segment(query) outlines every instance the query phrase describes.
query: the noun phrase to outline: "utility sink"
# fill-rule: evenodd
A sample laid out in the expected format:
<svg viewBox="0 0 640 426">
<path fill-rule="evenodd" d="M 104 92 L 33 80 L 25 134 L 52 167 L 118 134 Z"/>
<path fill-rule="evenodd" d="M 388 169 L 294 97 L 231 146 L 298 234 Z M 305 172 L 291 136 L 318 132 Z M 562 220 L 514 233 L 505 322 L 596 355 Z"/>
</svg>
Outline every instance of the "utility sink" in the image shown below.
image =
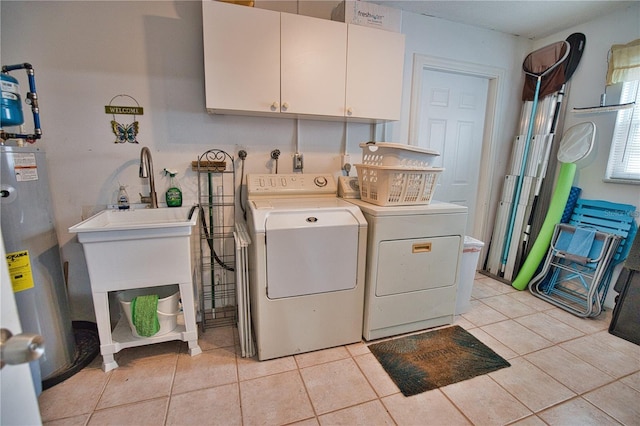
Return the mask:
<svg viewBox="0 0 640 426">
<path fill-rule="evenodd" d="M 198 345 L 195 313 L 197 308 L 194 261 L 197 244 L 197 232 L 192 231 L 197 222 L 199 210 L 191 207 L 170 208 L 125 210 L 105 210 L 69 228 L 69 232 L 77 234 L 78 240 L 83 245 L 90 281 L 100 340 L 104 372 L 118 367 L 113 354 L 124 348 L 178 339 L 188 342 L 191 356 L 202 352 Z M 164 286 L 178 283 L 183 307 L 184 325 L 180 325 L 173 331 L 164 335 L 141 338 L 133 336 L 130 328 L 122 319 L 112 332 L 111 327 L 108 296 L 109 292 L 132 289 Z"/>
<path fill-rule="evenodd" d="M 180 207 L 176 208 L 138 209 L 132 210 L 104 210 L 81 222 L 69 228 L 69 232 L 77 233 L 79 242 L 92 242 L 119 239 L 152 238 L 173 235 L 189 235 L 193 226 L 197 223 L 198 211 L 189 207 Z"/>
</svg>

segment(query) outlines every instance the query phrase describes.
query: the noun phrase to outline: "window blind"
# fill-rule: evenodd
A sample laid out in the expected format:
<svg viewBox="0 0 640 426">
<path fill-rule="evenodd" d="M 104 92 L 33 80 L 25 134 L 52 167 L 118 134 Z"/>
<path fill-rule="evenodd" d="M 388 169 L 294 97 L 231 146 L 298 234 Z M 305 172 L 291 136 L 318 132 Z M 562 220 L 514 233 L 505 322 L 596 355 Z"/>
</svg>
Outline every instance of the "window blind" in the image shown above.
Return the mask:
<svg viewBox="0 0 640 426">
<path fill-rule="evenodd" d="M 639 80 L 624 82 L 623 84 L 620 103 L 636 102 L 634 108 L 618 111 L 612 142 L 606 174 L 608 179 L 613 180 L 622 180 L 640 183 L 640 113 Z"/>
</svg>

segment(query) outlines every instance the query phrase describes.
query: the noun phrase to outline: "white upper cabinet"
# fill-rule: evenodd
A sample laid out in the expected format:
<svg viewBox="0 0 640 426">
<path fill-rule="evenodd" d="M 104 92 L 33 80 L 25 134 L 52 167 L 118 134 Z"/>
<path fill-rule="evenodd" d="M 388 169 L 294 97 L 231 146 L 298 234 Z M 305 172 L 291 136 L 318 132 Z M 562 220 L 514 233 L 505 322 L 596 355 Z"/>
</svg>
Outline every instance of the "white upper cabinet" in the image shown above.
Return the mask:
<svg viewBox="0 0 640 426">
<path fill-rule="evenodd" d="M 379 120 L 400 120 L 403 73 L 405 36 L 402 34 L 351 24 L 348 27 L 348 46 L 346 92 L 346 117 L 361 118 Z"/>
<path fill-rule="evenodd" d="M 287 13 L 281 13 L 281 112 L 309 115 L 344 116 L 346 49 L 347 26 L 343 23 Z"/>
<path fill-rule="evenodd" d="M 404 35 L 396 33 L 305 16 L 205 0 L 203 4 L 203 23 L 206 105 L 208 112 L 289 117 L 352 119 L 362 121 L 398 120 L 400 116 L 400 103 L 402 88 L 402 70 L 404 59 Z"/>
<path fill-rule="evenodd" d="M 209 112 L 245 113 L 251 111 L 261 113 L 280 113 L 280 13 L 267 10 L 235 5 L 214 1 L 203 1 L 203 24 L 206 107 Z"/>
</svg>

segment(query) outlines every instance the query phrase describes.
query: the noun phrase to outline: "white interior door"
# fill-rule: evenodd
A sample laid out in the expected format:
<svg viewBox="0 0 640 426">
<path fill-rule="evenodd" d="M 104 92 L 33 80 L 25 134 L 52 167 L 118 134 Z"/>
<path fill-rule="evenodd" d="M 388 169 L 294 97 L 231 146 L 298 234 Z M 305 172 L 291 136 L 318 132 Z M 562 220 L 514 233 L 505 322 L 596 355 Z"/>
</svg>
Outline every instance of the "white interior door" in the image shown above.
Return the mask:
<svg viewBox="0 0 640 426">
<path fill-rule="evenodd" d="M 419 98 L 418 131 L 417 145 L 440 152 L 441 156 L 434 165 L 445 168 L 435 193 L 435 199 L 466 206 L 468 207 L 467 233 L 473 232 L 483 139 L 487 100 L 488 84 L 489 80 L 486 78 L 429 69 L 423 69 L 421 90 Z"/>
<path fill-rule="evenodd" d="M 13 365 L 5 365 L 0 371 L 0 425 L 36 425 L 41 424 L 41 419 L 37 399 L 30 368 L 28 363 Z M 0 263 L 1 267 L 0 286 L 0 314 L 0 326 L 10 331 L 14 335 L 20 334 L 22 330 L 18 314 L 9 274 L 1 231 L 0 232 Z"/>
</svg>

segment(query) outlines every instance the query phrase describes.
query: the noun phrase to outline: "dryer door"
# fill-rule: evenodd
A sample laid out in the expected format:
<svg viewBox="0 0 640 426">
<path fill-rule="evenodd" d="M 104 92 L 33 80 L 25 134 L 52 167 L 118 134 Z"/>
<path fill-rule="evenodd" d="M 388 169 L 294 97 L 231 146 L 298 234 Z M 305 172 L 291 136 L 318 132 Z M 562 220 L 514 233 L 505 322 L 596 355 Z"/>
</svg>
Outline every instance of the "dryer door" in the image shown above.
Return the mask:
<svg viewBox="0 0 640 426">
<path fill-rule="evenodd" d="M 274 212 L 266 218 L 266 248 L 267 296 L 271 299 L 299 296 L 351 289 L 356 287 L 358 252 L 358 238 L 359 224 L 349 211 L 317 211 L 315 212 Z"/>
<path fill-rule="evenodd" d="M 385 296 L 452 286 L 456 284 L 461 236 L 445 236 L 417 239 L 382 241 L 379 245 L 379 256 L 377 260 L 377 273 L 376 296 Z"/>
</svg>

